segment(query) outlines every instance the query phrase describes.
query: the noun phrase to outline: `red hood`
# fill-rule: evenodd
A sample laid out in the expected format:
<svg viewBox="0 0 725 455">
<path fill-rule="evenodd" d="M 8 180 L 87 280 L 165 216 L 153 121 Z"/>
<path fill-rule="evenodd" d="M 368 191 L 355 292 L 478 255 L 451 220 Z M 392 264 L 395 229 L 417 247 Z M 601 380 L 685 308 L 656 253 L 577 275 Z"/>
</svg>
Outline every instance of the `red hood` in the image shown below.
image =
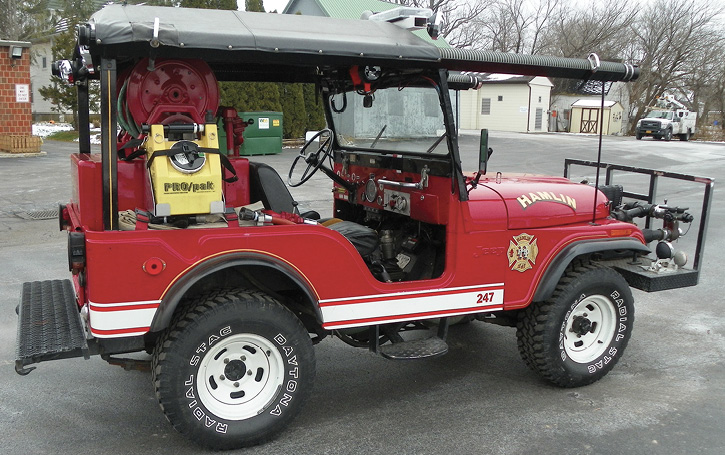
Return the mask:
<svg viewBox="0 0 725 455">
<path fill-rule="evenodd" d="M 588 221 L 592 220 L 592 215 L 594 200 L 594 187 L 587 185 L 574 183 L 567 179 L 560 177 L 524 176 L 508 176 L 497 179 L 494 177 L 483 179 L 480 183 L 498 194 L 505 203 L 508 214 L 508 229 L 522 229 L 562 225 Z M 600 191 L 597 196 L 597 219 L 607 217 L 609 213 L 606 198 Z M 471 200 L 476 200 L 475 188 L 469 195 Z"/>
</svg>

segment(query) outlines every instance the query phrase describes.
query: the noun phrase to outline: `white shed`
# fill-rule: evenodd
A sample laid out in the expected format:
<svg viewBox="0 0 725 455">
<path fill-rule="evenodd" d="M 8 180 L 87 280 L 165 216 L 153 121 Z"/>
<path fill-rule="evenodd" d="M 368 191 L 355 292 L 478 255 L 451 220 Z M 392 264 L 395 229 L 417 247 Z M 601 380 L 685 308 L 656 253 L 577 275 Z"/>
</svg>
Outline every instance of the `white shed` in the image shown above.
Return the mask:
<svg viewBox="0 0 725 455">
<path fill-rule="evenodd" d="M 580 99 L 572 104 L 571 113 L 570 132 L 575 133 L 584 133 L 599 134 L 601 118 L 601 99 L 589 98 L 591 99 Z M 620 134 L 622 130 L 623 108 L 618 101 L 604 100 L 604 135 Z"/>
<path fill-rule="evenodd" d="M 460 129 L 483 129 L 520 132 L 548 132 L 548 114 L 552 84 L 549 78 L 500 74 L 476 74 L 482 81 L 481 87 L 477 90 L 460 91 Z"/>
</svg>

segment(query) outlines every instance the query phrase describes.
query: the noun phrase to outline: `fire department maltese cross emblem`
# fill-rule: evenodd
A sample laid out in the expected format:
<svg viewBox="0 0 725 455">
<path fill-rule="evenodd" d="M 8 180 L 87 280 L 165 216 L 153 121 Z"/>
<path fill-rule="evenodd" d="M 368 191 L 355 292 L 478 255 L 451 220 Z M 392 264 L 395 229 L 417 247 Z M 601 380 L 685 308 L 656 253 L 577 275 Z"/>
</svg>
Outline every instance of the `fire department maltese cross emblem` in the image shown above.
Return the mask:
<svg viewBox="0 0 725 455">
<path fill-rule="evenodd" d="M 536 260 L 538 253 L 538 249 L 537 242 L 534 236 L 523 233 L 513 238 L 514 239 L 510 243 L 507 253 L 509 264 L 512 270 L 516 270 L 522 272 L 531 269 Z"/>
</svg>

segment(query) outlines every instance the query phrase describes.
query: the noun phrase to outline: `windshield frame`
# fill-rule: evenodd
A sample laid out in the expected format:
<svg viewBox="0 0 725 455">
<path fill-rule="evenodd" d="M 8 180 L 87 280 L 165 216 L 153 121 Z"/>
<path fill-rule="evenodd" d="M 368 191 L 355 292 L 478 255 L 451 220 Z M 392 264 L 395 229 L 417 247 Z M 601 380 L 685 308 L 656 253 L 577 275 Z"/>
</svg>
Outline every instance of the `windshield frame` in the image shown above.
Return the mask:
<svg viewBox="0 0 725 455">
<path fill-rule="evenodd" d="M 339 143 L 330 105 L 330 95 L 350 90 L 351 84 L 349 79 L 339 77 L 340 70 L 334 71 L 338 77 L 325 79 L 324 74 L 320 80 L 321 89 L 327 125 L 334 132 L 332 145 L 334 152 L 359 151 L 382 155 L 396 155 L 427 158 L 433 160 L 444 160 L 449 162 L 451 167 L 451 193 L 458 193 L 459 201 L 467 201 L 468 199 L 461 163 L 455 119 L 453 111 L 448 80 L 448 69 L 439 69 L 435 72 L 423 70 L 418 70 L 401 76 L 405 79 L 415 76 L 419 79 L 426 78 L 438 87 L 437 91 L 440 105 L 440 109 L 443 115 L 445 134 L 444 141 L 447 147 L 448 153 L 432 155 L 424 152 L 394 151 L 372 148 L 352 148 Z M 335 153 L 335 156 L 340 156 L 340 153 Z M 417 84 L 408 84 L 412 87 Z"/>
</svg>

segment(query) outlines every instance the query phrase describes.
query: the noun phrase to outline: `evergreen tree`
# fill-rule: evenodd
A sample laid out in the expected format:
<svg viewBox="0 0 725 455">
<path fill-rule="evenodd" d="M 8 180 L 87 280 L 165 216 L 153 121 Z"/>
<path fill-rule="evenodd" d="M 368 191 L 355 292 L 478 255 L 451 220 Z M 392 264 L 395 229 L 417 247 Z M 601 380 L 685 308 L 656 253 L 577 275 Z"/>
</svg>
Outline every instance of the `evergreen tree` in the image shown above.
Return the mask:
<svg viewBox="0 0 725 455">
<path fill-rule="evenodd" d="M 75 35 L 75 26 L 85 21 L 96 11 L 96 3 L 92 0 L 64 0 L 59 14 L 58 27 L 65 30 L 54 37 L 51 51 L 53 60 L 71 59 L 77 42 Z M 39 92 L 43 98 L 50 101 L 53 105 L 53 110 L 60 112 L 72 111 L 74 120 L 73 125 L 77 129 L 77 117 L 78 111 L 76 86 L 69 86 L 57 76 L 52 76 L 51 84 L 40 88 Z M 98 83 L 91 83 L 89 90 L 91 109 L 96 111 L 98 104 Z"/>
<path fill-rule="evenodd" d="M 249 12 L 265 12 L 265 10 L 263 4 L 263 0 L 245 0 L 245 10 Z"/>
<path fill-rule="evenodd" d="M 51 33 L 52 27 L 51 16 L 48 9 L 47 0 L 0 0 L 0 39 L 15 41 L 27 41 L 46 36 Z"/>
<path fill-rule="evenodd" d="M 325 128 L 326 123 L 321 96 L 316 95 L 316 90 L 314 84 L 302 84 L 305 107 L 306 115 L 306 130 L 316 131 Z"/>
<path fill-rule="evenodd" d="M 230 10 L 237 10 L 237 5 L 236 0 L 179 0 L 179 6 L 187 8 L 209 9 Z"/>
<path fill-rule="evenodd" d="M 305 102 L 303 92 L 302 84 L 296 84 L 282 83 L 280 86 L 282 94 L 282 104 L 284 116 L 284 136 L 288 138 L 296 138 L 303 137 L 306 129 L 307 119 L 307 115 L 305 109 Z"/>
</svg>

